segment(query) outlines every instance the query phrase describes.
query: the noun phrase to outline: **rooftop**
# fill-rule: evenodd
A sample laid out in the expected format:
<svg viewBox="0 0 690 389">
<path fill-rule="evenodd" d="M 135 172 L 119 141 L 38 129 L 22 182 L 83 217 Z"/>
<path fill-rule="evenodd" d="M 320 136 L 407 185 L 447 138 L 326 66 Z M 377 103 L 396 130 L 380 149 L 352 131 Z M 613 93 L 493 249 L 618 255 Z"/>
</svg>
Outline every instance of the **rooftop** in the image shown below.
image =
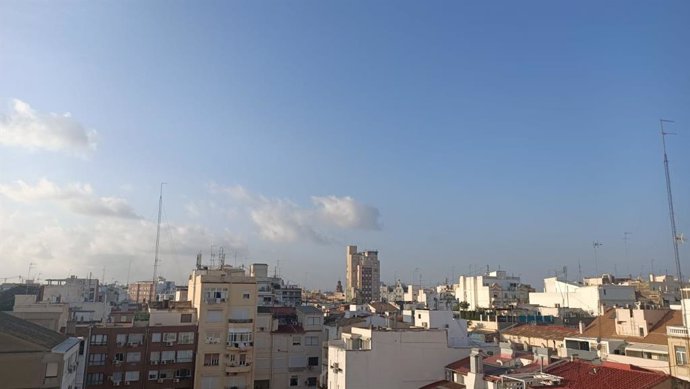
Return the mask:
<svg viewBox="0 0 690 389">
<path fill-rule="evenodd" d="M 16 317 L 4 312 L 0 312 L 0 334 L 7 336 L 13 337 L 32 344 L 39 348 L 47 351 L 52 349 L 68 339 L 66 336 L 33 323 Z M 0 347 L 0 353 L 5 352 L 14 352 L 23 350 L 18 350 L 8 349 L 9 346 L 2 344 Z"/>
<path fill-rule="evenodd" d="M 604 314 L 598 317 L 589 325 L 584 330 L 582 337 L 618 339 L 625 340 L 631 342 L 644 343 L 662 345 L 667 345 L 666 327 L 682 325 L 682 311 L 670 310 L 650 329 L 648 335 L 644 337 L 618 335 L 616 332 L 616 311 L 613 307 L 606 310 Z"/>
<path fill-rule="evenodd" d="M 578 360 L 546 366 L 544 370 L 550 374 L 564 378 L 559 385 L 548 387 L 554 389 L 562 388 L 577 389 L 627 389 L 631 388 L 642 389 L 653 388 L 672 377 L 658 372 L 647 370 L 629 365 L 606 362 L 601 365 L 597 365 L 583 361 Z M 531 386 L 537 388 L 541 386 Z"/>
<path fill-rule="evenodd" d="M 505 335 L 538 338 L 552 340 L 562 340 L 566 337 L 578 335 L 579 331 L 576 329 L 562 326 L 552 325 L 543 325 L 523 324 L 501 331 Z"/>
</svg>

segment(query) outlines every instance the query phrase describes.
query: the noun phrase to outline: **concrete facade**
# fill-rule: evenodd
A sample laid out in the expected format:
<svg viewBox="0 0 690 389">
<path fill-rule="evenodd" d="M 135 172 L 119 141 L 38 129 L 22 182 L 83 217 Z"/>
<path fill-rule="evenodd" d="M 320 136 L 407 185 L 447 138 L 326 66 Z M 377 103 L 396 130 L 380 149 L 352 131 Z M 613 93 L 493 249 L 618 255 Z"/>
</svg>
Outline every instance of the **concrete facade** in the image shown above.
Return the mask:
<svg viewBox="0 0 690 389">
<path fill-rule="evenodd" d="M 460 276 L 458 284 L 455 285 L 455 297 L 460 302 L 466 301 L 469 305 L 468 310 L 475 310 L 479 308 L 504 308 L 521 303 L 526 303 L 528 300 L 529 286 L 521 284 L 520 277 L 509 276 L 506 271 L 497 270 L 499 271 L 492 271 L 480 276 Z"/>
<path fill-rule="evenodd" d="M 545 287 L 543 292 L 535 292 L 529 293 L 529 303 L 535 305 L 546 307 L 553 307 L 557 308 L 564 307 L 580 309 L 592 315 L 598 315 L 604 312 L 605 307 L 622 306 L 634 306 L 636 300 L 635 295 L 635 289 L 630 286 L 626 286 L 606 284 L 584 286 L 561 280 L 556 277 L 544 278 Z"/>
<path fill-rule="evenodd" d="M 192 272 L 189 280 L 188 297 L 196 311 L 199 319 L 199 334 L 198 355 L 196 359 L 194 387 L 204 389 L 227 388 L 246 389 L 254 387 L 254 348 L 257 296 L 256 279 L 246 274 L 244 269 L 227 266 L 215 269 L 200 266 Z"/>
<path fill-rule="evenodd" d="M 369 251 L 357 252 L 357 246 L 347 246 L 346 251 L 346 288 L 345 293 L 347 302 L 355 301 L 359 303 L 366 303 L 380 300 L 380 263 L 378 259 L 378 251 Z"/>
<path fill-rule="evenodd" d="M 350 333 L 343 333 L 340 339 L 328 341 L 328 389 L 356 388 L 361 389 L 415 389 L 445 377 L 445 365 L 468 356 L 471 349 L 449 347 L 446 330 L 407 329 L 403 330 L 384 330 L 360 328 L 353 327 Z"/>
</svg>

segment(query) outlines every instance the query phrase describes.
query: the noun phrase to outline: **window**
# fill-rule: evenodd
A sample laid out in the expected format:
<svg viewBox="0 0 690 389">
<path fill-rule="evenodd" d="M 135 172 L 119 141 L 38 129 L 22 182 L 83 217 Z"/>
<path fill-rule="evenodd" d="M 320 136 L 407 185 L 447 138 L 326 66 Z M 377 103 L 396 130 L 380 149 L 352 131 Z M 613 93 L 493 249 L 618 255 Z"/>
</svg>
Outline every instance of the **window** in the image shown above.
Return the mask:
<svg viewBox="0 0 690 389">
<path fill-rule="evenodd" d="M 308 377 L 306 382 L 308 387 L 315 387 L 317 384 L 317 377 Z"/>
<path fill-rule="evenodd" d="M 204 357 L 204 366 L 218 366 L 219 364 L 219 354 L 217 353 L 214 353 L 210 354 L 205 354 Z"/>
<path fill-rule="evenodd" d="M 107 335 L 103 334 L 93 334 L 95 335 L 91 335 L 90 342 L 93 345 L 103 345 L 107 344 Z"/>
<path fill-rule="evenodd" d="M 88 364 L 90 366 L 101 366 L 105 364 L 106 356 L 106 354 L 91 354 L 89 355 Z"/>
<path fill-rule="evenodd" d="M 129 334 L 128 339 L 128 343 L 131 344 L 142 344 L 144 335 L 142 334 Z"/>
<path fill-rule="evenodd" d="M 204 300 L 207 304 L 216 304 L 221 303 L 226 301 L 228 294 L 228 288 L 204 288 L 203 294 Z"/>
<path fill-rule="evenodd" d="M 131 381 L 129 382 L 138 381 L 139 379 L 139 371 L 127 371 L 125 374 L 125 381 Z"/>
<path fill-rule="evenodd" d="M 175 351 L 162 351 L 161 354 L 161 360 L 166 362 L 171 363 L 175 361 Z"/>
<path fill-rule="evenodd" d="M 218 386 L 218 379 L 220 378 L 211 376 L 209 377 L 202 377 L 201 380 L 201 389 L 216 389 Z"/>
<path fill-rule="evenodd" d="M 161 341 L 161 333 L 153 333 L 152 336 L 152 341 L 153 343 L 157 343 Z"/>
<path fill-rule="evenodd" d="M 228 344 L 234 343 L 247 342 L 251 342 L 252 340 L 252 333 L 247 331 L 243 332 L 229 332 L 228 335 Z"/>
<path fill-rule="evenodd" d="M 177 340 L 177 333 L 173 332 L 171 333 L 164 333 L 163 336 L 163 342 L 173 342 Z"/>
<path fill-rule="evenodd" d="M 86 385 L 103 385 L 104 375 L 103 373 L 88 373 L 86 377 Z"/>
<path fill-rule="evenodd" d="M 192 321 L 192 314 L 181 314 L 180 321 L 182 323 L 191 323 Z"/>
<path fill-rule="evenodd" d="M 193 360 L 193 350 L 181 350 L 177 351 L 177 362 L 192 362 Z"/>
<path fill-rule="evenodd" d="M 159 379 L 169 379 L 173 377 L 173 370 L 160 370 L 159 373 Z"/>
<path fill-rule="evenodd" d="M 156 362 L 160 361 L 160 352 L 156 351 L 154 351 L 150 353 L 150 361 L 156 361 Z"/>
<path fill-rule="evenodd" d="M 298 376 L 291 376 L 290 379 L 290 385 L 288 386 L 298 386 Z"/>
<path fill-rule="evenodd" d="M 311 316 L 313 317 L 307 317 L 307 325 L 320 325 L 321 323 L 321 318 L 316 316 Z"/>
<path fill-rule="evenodd" d="M 148 374 L 148 380 L 157 380 L 158 378 L 158 371 L 156 370 L 150 370 Z"/>
<path fill-rule="evenodd" d="M 248 292 L 243 292 L 242 297 L 244 299 L 248 299 L 246 300 L 250 299 L 250 293 Z"/>
<path fill-rule="evenodd" d="M 126 361 L 130 363 L 139 362 L 141 361 L 141 353 L 139 352 L 128 352 L 126 355 Z"/>
<path fill-rule="evenodd" d="M 319 364 L 319 357 L 309 357 L 308 360 L 308 366 L 318 366 Z"/>
<path fill-rule="evenodd" d="M 123 353 L 115 353 L 113 360 L 115 363 L 119 363 L 124 361 L 125 359 L 125 354 Z"/>
<path fill-rule="evenodd" d="M 116 344 L 120 346 L 125 344 L 127 339 L 127 334 L 117 334 L 116 337 Z"/>
<path fill-rule="evenodd" d="M 58 375 L 58 363 L 56 362 L 48 362 L 46 366 L 45 377 L 48 378 L 57 377 Z"/>
<path fill-rule="evenodd" d="M 222 322 L 223 318 L 222 311 L 216 310 L 209 310 L 208 312 L 207 310 L 206 321 L 208 323 L 215 323 Z"/>
<path fill-rule="evenodd" d="M 205 343 L 208 344 L 216 344 L 221 342 L 221 336 L 219 331 L 207 331 L 206 334 L 205 339 Z"/>
<path fill-rule="evenodd" d="M 179 344 L 193 344 L 194 342 L 194 333 L 192 332 L 180 332 L 179 335 Z"/>
<path fill-rule="evenodd" d="M 192 376 L 191 370 L 183 368 L 184 369 L 179 369 L 175 371 L 175 377 L 180 378 L 187 378 Z"/>
<path fill-rule="evenodd" d="M 319 344 L 319 337 L 317 336 L 305 336 L 305 346 L 318 346 Z"/>
<path fill-rule="evenodd" d="M 682 346 L 674 346 L 675 353 L 676 359 L 676 365 L 686 365 L 687 363 L 687 352 L 686 347 Z"/>
<path fill-rule="evenodd" d="M 112 376 L 112 381 L 115 382 L 120 382 L 123 380 L 124 374 L 123 372 L 113 372 Z"/>
<path fill-rule="evenodd" d="M 292 339 L 292 345 L 301 345 L 301 337 L 299 336 L 293 336 Z"/>
</svg>

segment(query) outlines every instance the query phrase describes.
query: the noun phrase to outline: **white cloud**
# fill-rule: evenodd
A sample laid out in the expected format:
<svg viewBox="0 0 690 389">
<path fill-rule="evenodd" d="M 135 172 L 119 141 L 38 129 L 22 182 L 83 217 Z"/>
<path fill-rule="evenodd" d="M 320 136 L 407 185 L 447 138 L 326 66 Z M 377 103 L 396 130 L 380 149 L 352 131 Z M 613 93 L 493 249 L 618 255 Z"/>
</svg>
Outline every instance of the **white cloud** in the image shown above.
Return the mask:
<svg viewBox="0 0 690 389">
<path fill-rule="evenodd" d="M 107 268 L 106 280 L 114 278 L 124 282 L 127 276 L 128 266 L 131 260 L 131 280 L 141 279 L 152 275 L 155 246 L 156 223 L 139 219 L 115 219 L 111 218 L 83 219 L 83 223 L 68 226 L 41 214 L 11 211 L 0 209 L 0 217 L 8 223 L 0 223 L 0 254 L 3 259 L 4 272 L 9 275 L 26 273 L 29 261 L 35 263 L 35 268 L 42 273 L 42 278 L 67 276 L 69 272 L 83 276 L 91 270 L 99 279 L 103 267 Z M 225 247 L 226 251 L 247 252 L 246 245 L 241 239 L 226 231 L 215 233 L 199 225 L 177 224 L 164 223 L 161 227 L 160 261 L 159 274 L 170 279 L 185 280 L 194 265 L 196 253 L 212 245 Z"/>
<path fill-rule="evenodd" d="M 321 243 L 331 243 L 335 241 L 329 234 L 334 229 L 380 229 L 379 219 L 380 215 L 379 211 L 374 207 L 362 204 L 351 197 L 326 196 L 322 197 L 316 196 L 312 197 L 313 208 L 301 207 L 288 199 L 271 198 L 261 195 L 254 194 L 242 186 L 220 187 L 212 184 L 210 192 L 226 194 L 233 200 L 242 204 L 247 208 L 251 220 L 258 229 L 260 236 L 267 240 L 277 242 L 290 242 L 303 239 Z"/>
<path fill-rule="evenodd" d="M 33 186 L 21 180 L 16 181 L 10 185 L 0 185 L 0 194 L 18 202 L 24 202 L 49 201 L 58 203 L 77 213 L 92 216 L 103 216 L 135 219 L 139 217 L 125 199 L 110 197 L 98 197 L 93 194 L 92 187 L 88 184 L 74 183 L 61 187 L 43 177 Z"/>
<path fill-rule="evenodd" d="M 319 197 L 315 196 L 311 198 L 317 208 L 317 212 L 322 219 L 327 222 L 343 228 L 376 229 L 381 229 L 379 221 L 380 213 L 378 209 L 364 204 L 359 203 L 349 196 L 343 197 L 331 196 Z"/>
<path fill-rule="evenodd" d="M 11 105 L 9 114 L 0 117 L 0 144 L 31 149 L 42 149 L 52 151 L 62 151 L 79 155 L 83 155 L 96 149 L 97 143 L 96 139 L 97 133 L 92 130 L 88 130 L 68 113 L 63 114 L 47 113 L 40 113 L 36 111 L 28 104 L 15 98 Z"/>
</svg>

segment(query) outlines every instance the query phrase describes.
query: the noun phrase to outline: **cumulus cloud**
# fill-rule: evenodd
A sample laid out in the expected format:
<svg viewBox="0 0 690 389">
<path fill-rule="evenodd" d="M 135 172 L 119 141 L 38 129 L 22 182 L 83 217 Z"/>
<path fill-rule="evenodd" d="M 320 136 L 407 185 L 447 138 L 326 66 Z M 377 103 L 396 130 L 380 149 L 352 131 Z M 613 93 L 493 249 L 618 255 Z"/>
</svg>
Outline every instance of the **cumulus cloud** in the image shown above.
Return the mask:
<svg viewBox="0 0 690 389">
<path fill-rule="evenodd" d="M 33 213 L 4 210 L 0 207 L 0 218 L 8 223 L 0 223 L 0 252 L 3 258 L 3 265 L 7 274 L 25 274 L 27 263 L 34 262 L 44 277 L 65 277 L 69 271 L 85 277 L 85 272 L 93 271 L 100 276 L 103 267 L 107 268 L 107 279 L 126 280 L 129 262 L 133 280 L 151 276 L 155 247 L 156 222 L 139 219 L 117 219 L 111 218 L 83 219 L 81 223 L 65 225 L 49 216 Z M 169 279 L 185 280 L 194 264 L 196 252 L 212 245 L 225 247 L 226 251 L 247 252 L 246 243 L 228 231 L 213 232 L 200 225 L 165 223 L 161 227 L 161 241 L 159 255 L 161 262 L 159 274 Z"/>
<path fill-rule="evenodd" d="M 22 147 L 33 150 L 38 149 L 53 151 L 61 151 L 73 154 L 83 155 L 95 149 L 97 145 L 97 133 L 92 130 L 88 130 L 68 113 L 62 114 L 37 112 L 29 104 L 15 98 L 12 102 L 8 115 L 0 116 L 0 144 L 8 146 Z"/>
<path fill-rule="evenodd" d="M 251 220 L 258 229 L 259 235 L 266 240 L 277 242 L 290 242 L 303 239 L 324 244 L 336 242 L 327 232 L 335 229 L 380 229 L 380 213 L 377 208 L 360 203 L 351 197 L 325 196 L 315 196 L 311 198 L 313 207 L 302 207 L 287 199 L 271 198 L 253 193 L 242 186 L 220 187 L 212 184 L 211 189 L 212 193 L 222 193 L 227 195 L 233 200 L 242 204 L 247 207 Z"/>
<path fill-rule="evenodd" d="M 381 229 L 379 221 L 380 213 L 378 209 L 364 204 L 359 203 L 349 196 L 343 197 L 331 196 L 321 197 L 313 196 L 312 201 L 317 208 L 316 211 L 322 220 L 344 228 L 375 229 Z"/>
<path fill-rule="evenodd" d="M 62 187 L 42 177 L 35 185 L 31 185 L 21 180 L 16 181 L 9 185 L 0 185 L 0 194 L 18 202 L 51 201 L 62 205 L 74 212 L 85 215 L 135 219 L 140 218 L 125 199 L 112 197 L 99 197 L 93 194 L 93 189 L 89 184 L 73 183 Z"/>
</svg>

